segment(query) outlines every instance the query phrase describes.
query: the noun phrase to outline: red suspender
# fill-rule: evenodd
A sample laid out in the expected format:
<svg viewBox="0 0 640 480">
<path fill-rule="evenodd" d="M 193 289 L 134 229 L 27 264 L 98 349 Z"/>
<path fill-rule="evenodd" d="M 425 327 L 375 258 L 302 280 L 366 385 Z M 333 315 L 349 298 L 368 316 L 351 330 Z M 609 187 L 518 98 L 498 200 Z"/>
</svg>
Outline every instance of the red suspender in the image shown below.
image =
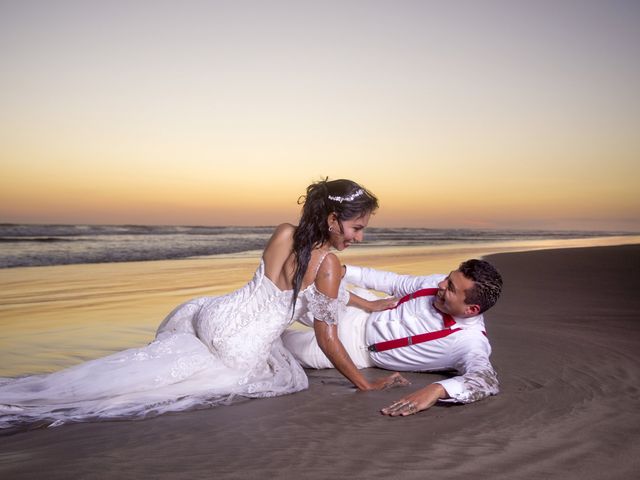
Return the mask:
<svg viewBox="0 0 640 480">
<path fill-rule="evenodd" d="M 398 302 L 394 308 L 396 308 L 403 303 L 409 300 L 420 297 L 425 296 L 435 296 L 438 291 L 438 288 L 428 288 L 426 289 L 422 289 L 404 296 Z M 443 318 L 445 328 L 449 328 L 455 325 L 455 321 L 451 315 L 441 312 L 440 312 Z"/>
<path fill-rule="evenodd" d="M 450 328 L 456 323 L 451 315 L 441 312 L 443 319 L 445 329 L 437 331 L 391 340 L 370 345 L 366 348 L 372 352 L 379 352 L 425 342 L 442 338 L 461 330 L 460 328 Z M 438 290 L 437 288 L 429 288 L 416 291 L 401 298 L 394 308 L 396 308 L 403 303 L 412 299 L 424 296 L 434 296 Z"/>
</svg>

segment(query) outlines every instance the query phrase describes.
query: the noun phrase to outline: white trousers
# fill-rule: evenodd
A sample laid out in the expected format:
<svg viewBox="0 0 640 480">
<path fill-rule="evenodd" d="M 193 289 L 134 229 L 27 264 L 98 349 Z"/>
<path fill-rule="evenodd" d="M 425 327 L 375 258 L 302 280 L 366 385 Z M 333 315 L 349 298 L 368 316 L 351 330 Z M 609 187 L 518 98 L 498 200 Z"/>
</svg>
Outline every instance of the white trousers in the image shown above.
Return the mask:
<svg viewBox="0 0 640 480">
<path fill-rule="evenodd" d="M 369 314 L 355 307 L 348 307 L 338 324 L 338 336 L 357 368 L 366 368 L 374 366 L 365 345 L 365 327 Z M 335 367 L 322 351 L 318 345 L 313 329 L 307 327 L 305 330 L 295 329 L 287 329 L 281 336 L 285 346 L 294 356 L 303 367 L 319 369 Z"/>
</svg>

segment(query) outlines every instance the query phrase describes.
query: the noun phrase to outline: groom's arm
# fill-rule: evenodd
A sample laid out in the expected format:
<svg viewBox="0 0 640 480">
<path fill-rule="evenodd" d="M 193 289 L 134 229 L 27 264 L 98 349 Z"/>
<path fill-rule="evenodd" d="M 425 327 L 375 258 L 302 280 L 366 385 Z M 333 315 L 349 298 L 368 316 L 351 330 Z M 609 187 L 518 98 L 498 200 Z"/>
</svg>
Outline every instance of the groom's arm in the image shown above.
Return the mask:
<svg viewBox="0 0 640 480">
<path fill-rule="evenodd" d="M 499 393 L 499 384 L 496 373 L 490 361 L 489 356 L 491 352 L 490 345 L 482 335 L 466 342 L 461 342 L 452 353 L 452 363 L 457 364 L 458 375 L 450 378 L 433 383 L 405 397 L 382 410 L 383 414 L 394 416 L 401 415 L 409 415 L 429 408 L 439 400 L 449 399 L 458 403 L 471 403 Z M 465 331 L 457 335 L 465 335 Z"/>
<path fill-rule="evenodd" d="M 391 295 L 400 296 L 408 294 L 424 288 L 436 287 L 438 282 L 445 276 L 441 275 L 418 276 L 406 275 L 402 275 L 391 272 L 349 265 L 345 265 L 344 281 L 365 288 L 387 293 Z"/>
</svg>

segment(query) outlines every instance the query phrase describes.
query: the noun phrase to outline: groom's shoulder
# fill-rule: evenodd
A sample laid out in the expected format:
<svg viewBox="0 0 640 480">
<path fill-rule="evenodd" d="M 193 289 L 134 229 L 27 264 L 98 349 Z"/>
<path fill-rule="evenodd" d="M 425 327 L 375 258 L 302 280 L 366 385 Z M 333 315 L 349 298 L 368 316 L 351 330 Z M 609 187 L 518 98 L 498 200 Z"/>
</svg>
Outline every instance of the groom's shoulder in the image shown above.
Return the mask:
<svg viewBox="0 0 640 480">
<path fill-rule="evenodd" d="M 447 275 L 438 273 L 439 274 L 431 274 L 418 276 L 414 275 L 407 275 L 411 278 L 419 284 L 423 288 L 436 288 L 441 281 L 446 278 Z"/>
</svg>

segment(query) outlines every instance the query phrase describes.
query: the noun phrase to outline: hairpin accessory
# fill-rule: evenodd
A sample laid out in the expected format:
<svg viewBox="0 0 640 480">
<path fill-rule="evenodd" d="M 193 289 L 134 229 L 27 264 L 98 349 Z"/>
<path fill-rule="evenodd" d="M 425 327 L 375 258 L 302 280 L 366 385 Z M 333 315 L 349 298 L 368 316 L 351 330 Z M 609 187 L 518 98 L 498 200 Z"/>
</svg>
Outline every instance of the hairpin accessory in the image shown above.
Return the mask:
<svg viewBox="0 0 640 480">
<path fill-rule="evenodd" d="M 364 190 L 362 189 L 358 189 L 352 194 L 348 196 L 333 196 L 329 195 L 327 199 L 341 203 L 345 201 L 349 202 L 360 196 L 364 194 Z"/>
</svg>

